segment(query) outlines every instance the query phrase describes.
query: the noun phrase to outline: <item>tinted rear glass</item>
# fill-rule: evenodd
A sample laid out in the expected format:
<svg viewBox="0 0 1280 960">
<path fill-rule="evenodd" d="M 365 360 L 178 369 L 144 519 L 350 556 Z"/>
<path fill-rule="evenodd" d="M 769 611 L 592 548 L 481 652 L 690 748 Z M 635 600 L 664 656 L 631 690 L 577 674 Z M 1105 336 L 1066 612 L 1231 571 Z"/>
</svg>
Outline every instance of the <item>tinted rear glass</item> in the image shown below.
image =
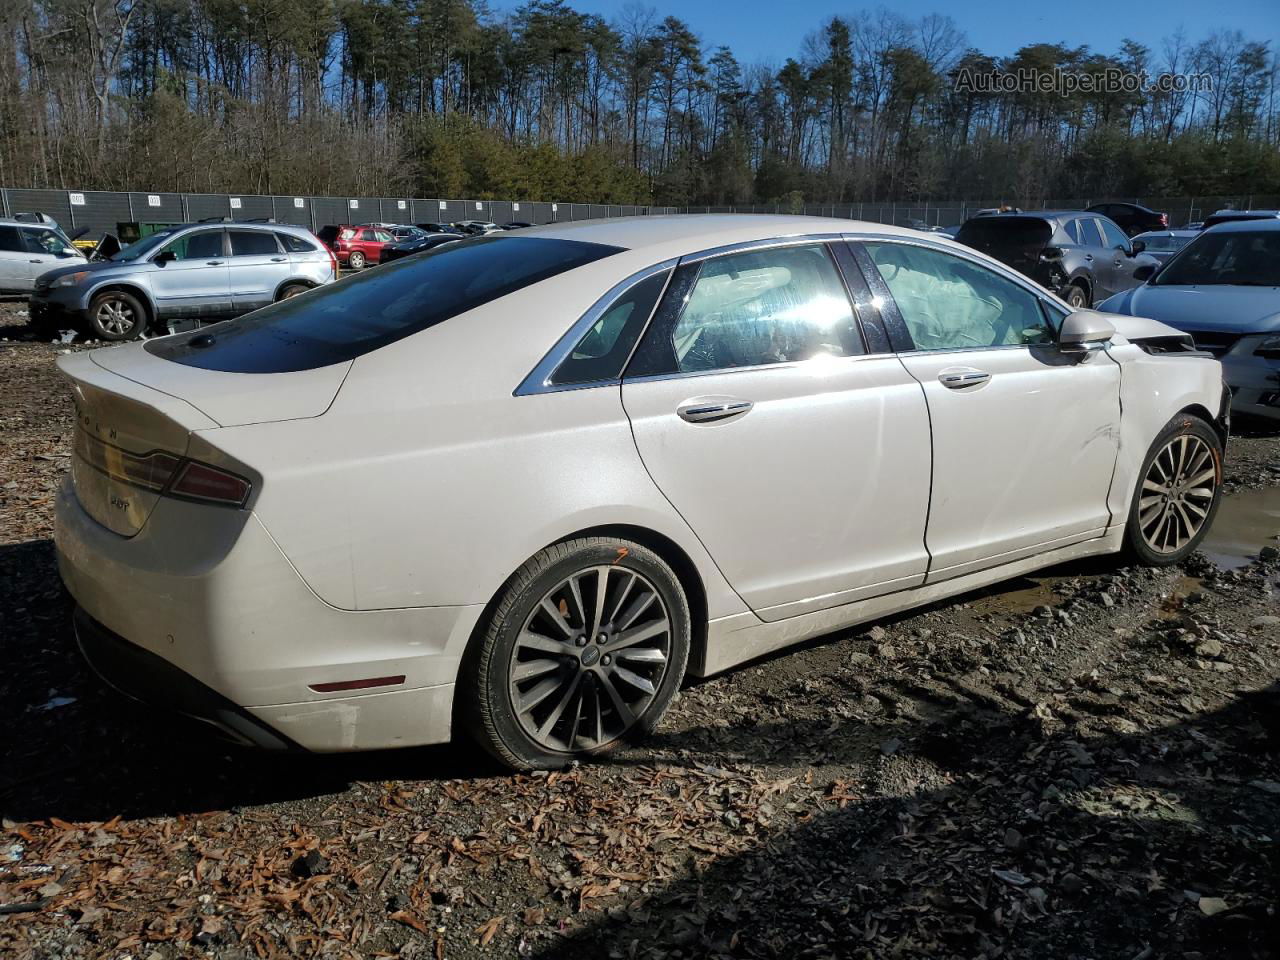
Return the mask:
<svg viewBox="0 0 1280 960">
<path fill-rule="evenodd" d="M 1052 226 L 1044 220 L 1027 217 L 999 216 L 976 218 L 965 223 L 957 235 L 957 240 L 967 245 L 997 257 L 1000 251 L 1031 247 L 1044 247 L 1052 233 Z"/>
<path fill-rule="evenodd" d="M 193 332 L 147 342 L 146 350 L 166 359 L 209 370 L 249 373 L 295 372 L 347 361 L 528 286 L 619 252 L 621 248 L 593 243 L 545 238 L 486 236 L 448 245 L 414 257 L 404 259 L 267 307 L 239 319 L 216 324 Z"/>
</svg>

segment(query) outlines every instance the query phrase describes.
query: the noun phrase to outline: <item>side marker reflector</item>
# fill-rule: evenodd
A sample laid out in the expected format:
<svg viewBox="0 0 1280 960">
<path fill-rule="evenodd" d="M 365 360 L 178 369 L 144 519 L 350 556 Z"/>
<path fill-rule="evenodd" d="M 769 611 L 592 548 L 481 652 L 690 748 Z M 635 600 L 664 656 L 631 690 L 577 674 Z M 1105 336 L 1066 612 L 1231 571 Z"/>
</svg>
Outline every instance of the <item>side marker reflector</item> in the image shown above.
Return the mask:
<svg viewBox="0 0 1280 960">
<path fill-rule="evenodd" d="M 328 682 L 308 685 L 315 692 L 332 692 L 373 688 L 403 684 L 406 679 L 405 675 L 392 676 L 344 681 Z"/>
</svg>

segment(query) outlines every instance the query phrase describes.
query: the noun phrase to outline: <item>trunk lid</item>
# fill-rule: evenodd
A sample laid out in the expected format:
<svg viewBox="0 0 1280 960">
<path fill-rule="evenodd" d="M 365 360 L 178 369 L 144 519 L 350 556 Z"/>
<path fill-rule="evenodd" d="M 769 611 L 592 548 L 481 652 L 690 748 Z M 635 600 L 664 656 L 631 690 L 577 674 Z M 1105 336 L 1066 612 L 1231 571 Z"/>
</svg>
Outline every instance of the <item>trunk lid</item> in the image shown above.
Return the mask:
<svg viewBox="0 0 1280 960">
<path fill-rule="evenodd" d="M 1002 215 L 993 217 L 980 217 L 969 220 L 961 228 L 956 237 L 958 241 L 990 256 L 1026 274 L 1030 274 L 1039 264 L 1039 257 L 1053 235 L 1053 224 L 1039 218 Z"/>
<path fill-rule="evenodd" d="M 57 366 L 71 384 L 77 419 L 71 473 L 75 495 L 87 513 L 109 530 L 126 537 L 139 533 L 156 505 L 165 482 L 187 453 L 193 431 L 318 416 L 329 407 L 350 366 L 350 361 L 319 369 L 279 374 L 244 374 L 205 370 L 169 361 L 146 352 L 141 343 L 62 356 Z"/>
<path fill-rule="evenodd" d="M 325 412 L 333 401 L 350 367 L 351 360 L 303 370 L 280 373 L 232 372 L 208 369 L 170 360 L 146 348 L 192 339 L 200 335 L 198 331 L 122 347 L 95 351 L 89 355 L 95 364 L 112 373 L 172 397 L 179 398 L 214 421 L 213 426 L 235 426 L 315 417 Z"/>
</svg>

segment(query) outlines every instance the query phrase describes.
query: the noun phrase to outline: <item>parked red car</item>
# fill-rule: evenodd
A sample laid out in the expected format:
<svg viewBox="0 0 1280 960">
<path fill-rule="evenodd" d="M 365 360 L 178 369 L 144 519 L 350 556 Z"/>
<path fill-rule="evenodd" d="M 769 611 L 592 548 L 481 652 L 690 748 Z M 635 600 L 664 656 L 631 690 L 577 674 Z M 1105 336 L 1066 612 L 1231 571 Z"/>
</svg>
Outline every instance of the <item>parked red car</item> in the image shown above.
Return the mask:
<svg viewBox="0 0 1280 960">
<path fill-rule="evenodd" d="M 388 244 L 396 242 L 394 237 L 384 229 L 368 225 L 328 225 L 320 230 L 318 236 L 333 252 L 340 264 L 348 266 L 352 269 L 361 269 L 366 265 L 380 262 L 383 248 Z"/>
</svg>

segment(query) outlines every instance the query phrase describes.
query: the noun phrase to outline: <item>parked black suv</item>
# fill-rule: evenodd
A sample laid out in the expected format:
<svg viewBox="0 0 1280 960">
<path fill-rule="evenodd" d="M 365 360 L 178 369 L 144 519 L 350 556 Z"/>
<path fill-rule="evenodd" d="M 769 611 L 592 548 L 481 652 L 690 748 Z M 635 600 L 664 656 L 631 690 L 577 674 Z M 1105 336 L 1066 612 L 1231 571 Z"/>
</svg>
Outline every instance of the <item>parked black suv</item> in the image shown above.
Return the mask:
<svg viewBox="0 0 1280 960">
<path fill-rule="evenodd" d="M 1083 308 L 1143 282 L 1133 276 L 1140 266 L 1158 267 L 1159 261 L 1143 253 L 1145 246 L 1141 241 L 1131 241 L 1117 225 L 1105 217 L 1083 211 L 1036 211 L 1016 214 L 976 217 L 966 221 L 956 236 L 958 241 L 989 255 L 1027 275 L 1063 298 L 1074 308 Z"/>
<path fill-rule="evenodd" d="M 1128 236 L 1132 237 L 1144 232 L 1167 229 L 1169 226 L 1167 213 L 1159 212 L 1135 203 L 1123 202 L 1105 202 L 1086 207 L 1086 212 L 1099 214 L 1108 218 L 1121 227 Z"/>
</svg>

